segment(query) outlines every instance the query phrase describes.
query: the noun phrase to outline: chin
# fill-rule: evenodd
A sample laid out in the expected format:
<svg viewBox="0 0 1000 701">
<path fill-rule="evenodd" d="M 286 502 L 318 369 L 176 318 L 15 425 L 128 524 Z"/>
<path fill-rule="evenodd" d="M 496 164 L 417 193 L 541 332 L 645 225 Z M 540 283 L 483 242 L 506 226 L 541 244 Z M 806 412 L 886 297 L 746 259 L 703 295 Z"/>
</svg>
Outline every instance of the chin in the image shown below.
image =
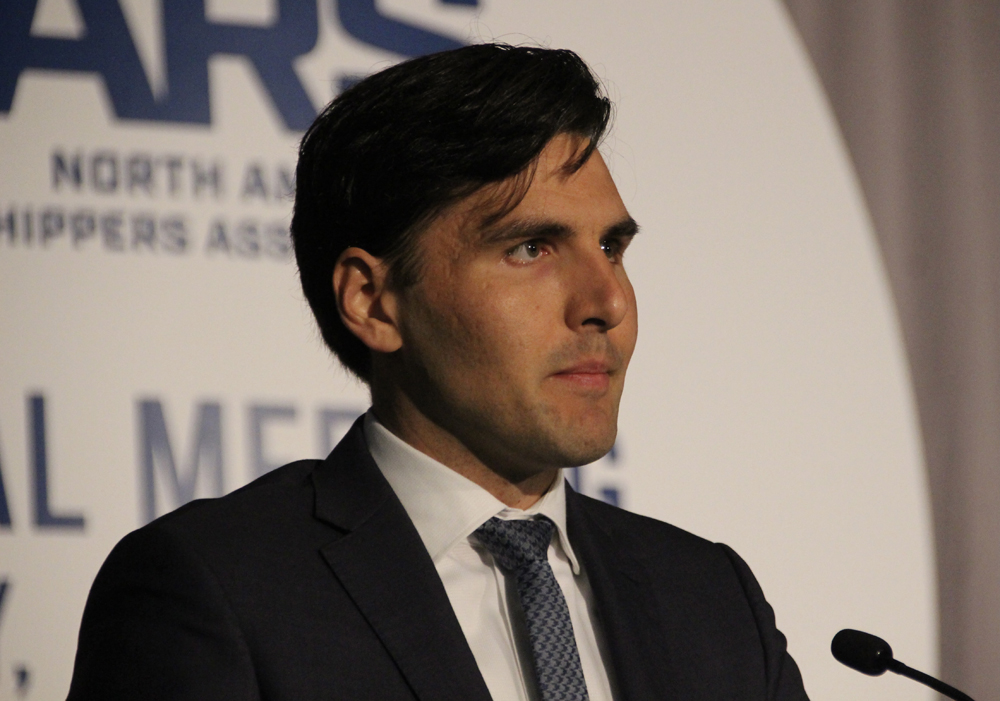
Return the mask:
<svg viewBox="0 0 1000 701">
<path fill-rule="evenodd" d="M 614 445 L 617 434 L 617 402 L 550 401 L 537 403 L 519 412 L 502 412 L 507 421 L 496 422 L 496 416 L 484 417 L 484 425 L 493 425 L 494 431 L 487 431 L 506 445 L 505 459 L 515 458 L 523 464 L 532 464 L 538 467 L 576 467 L 596 461 L 608 453 Z"/>
<path fill-rule="evenodd" d="M 614 442 L 609 445 L 603 445 L 599 448 L 586 451 L 577 451 L 572 455 L 568 455 L 566 460 L 563 465 L 565 467 L 578 467 L 592 463 L 604 457 L 610 450 Z"/>
<path fill-rule="evenodd" d="M 610 451 L 614 444 L 617 433 L 616 423 L 595 426 L 589 430 L 585 429 L 582 423 L 574 425 L 572 430 L 565 432 L 557 440 L 563 458 L 559 463 L 564 467 L 576 467 L 588 464 L 600 459 Z"/>
</svg>

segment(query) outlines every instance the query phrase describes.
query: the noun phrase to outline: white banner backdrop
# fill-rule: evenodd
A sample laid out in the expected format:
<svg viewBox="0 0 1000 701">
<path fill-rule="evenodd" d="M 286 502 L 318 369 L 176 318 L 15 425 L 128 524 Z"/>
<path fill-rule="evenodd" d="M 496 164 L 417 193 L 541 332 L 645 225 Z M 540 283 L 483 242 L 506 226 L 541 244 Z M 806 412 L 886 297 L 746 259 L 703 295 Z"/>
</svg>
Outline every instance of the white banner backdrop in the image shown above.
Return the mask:
<svg viewBox="0 0 1000 701">
<path fill-rule="evenodd" d="M 80 615 L 92 578 L 111 547 L 122 535 L 189 498 L 221 494 L 286 461 L 323 455 L 367 403 L 366 393 L 323 350 L 298 286 L 286 239 L 298 128 L 343 85 L 405 56 L 469 41 L 500 40 L 573 48 L 595 68 L 619 106 L 615 129 L 603 148 L 631 214 L 644 226 L 627 259 L 640 306 L 640 337 L 623 404 L 619 442 L 613 455 L 575 475 L 582 490 L 734 546 L 749 561 L 774 606 L 812 698 L 911 699 L 924 693 L 902 680 L 868 679 L 839 666 L 829 654 L 829 640 L 841 626 L 869 629 L 888 638 L 905 662 L 933 672 L 936 644 L 930 517 L 914 409 L 899 331 L 873 234 L 832 116 L 793 28 L 778 3 L 473 0 L 321 0 L 315 13 L 307 3 L 255 0 L 7 0 L 0 9 L 0 511 L 0 698 L 59 699 L 68 688 Z"/>
</svg>

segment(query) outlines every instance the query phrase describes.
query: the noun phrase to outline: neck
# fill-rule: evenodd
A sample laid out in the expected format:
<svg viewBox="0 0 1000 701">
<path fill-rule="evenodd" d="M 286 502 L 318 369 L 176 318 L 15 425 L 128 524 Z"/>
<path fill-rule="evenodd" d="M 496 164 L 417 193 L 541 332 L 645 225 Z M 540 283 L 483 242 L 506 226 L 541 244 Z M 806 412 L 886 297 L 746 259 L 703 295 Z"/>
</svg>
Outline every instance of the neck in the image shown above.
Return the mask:
<svg viewBox="0 0 1000 701">
<path fill-rule="evenodd" d="M 558 468 L 546 468 L 518 481 L 510 480 L 482 461 L 464 444 L 456 437 L 424 415 L 401 391 L 380 391 L 373 381 L 372 386 L 372 409 L 381 424 L 406 443 L 477 484 L 509 507 L 525 509 L 537 502 L 549 489 L 558 475 Z"/>
</svg>

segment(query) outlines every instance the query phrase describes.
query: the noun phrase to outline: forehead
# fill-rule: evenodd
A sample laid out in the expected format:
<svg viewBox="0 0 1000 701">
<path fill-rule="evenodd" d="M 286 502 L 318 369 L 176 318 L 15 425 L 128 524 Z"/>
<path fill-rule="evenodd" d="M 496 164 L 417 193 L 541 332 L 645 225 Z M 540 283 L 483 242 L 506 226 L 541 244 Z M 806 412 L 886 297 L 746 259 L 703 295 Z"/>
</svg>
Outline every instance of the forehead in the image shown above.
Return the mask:
<svg viewBox="0 0 1000 701">
<path fill-rule="evenodd" d="M 444 234 L 450 231 L 456 238 L 456 243 L 475 244 L 489 241 L 497 230 L 509 228 L 511 224 L 523 221 L 557 224 L 572 229 L 605 228 L 629 216 L 601 154 L 595 148 L 581 165 L 580 159 L 586 152 L 588 143 L 585 139 L 571 135 L 559 135 L 551 140 L 529 168 L 515 176 L 499 183 L 487 186 L 451 206 L 430 226 Z"/>
</svg>

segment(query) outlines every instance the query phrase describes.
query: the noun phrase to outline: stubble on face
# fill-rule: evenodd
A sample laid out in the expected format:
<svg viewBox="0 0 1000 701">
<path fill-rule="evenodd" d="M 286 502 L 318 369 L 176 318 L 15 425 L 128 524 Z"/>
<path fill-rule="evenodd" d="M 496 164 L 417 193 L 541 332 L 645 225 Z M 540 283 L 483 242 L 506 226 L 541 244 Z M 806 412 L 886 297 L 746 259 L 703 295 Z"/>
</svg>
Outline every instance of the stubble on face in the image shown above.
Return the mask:
<svg viewBox="0 0 1000 701">
<path fill-rule="evenodd" d="M 636 335 L 635 299 L 620 260 L 610 260 L 601 248 L 606 233 L 631 222 L 604 164 L 597 152 L 574 173 L 565 169 L 582 147 L 580 140 L 567 136 L 554 139 L 540 156 L 531 184 L 515 207 L 500 217 L 491 216 L 510 182 L 475 194 L 441 214 L 419 238 L 422 280 L 399 293 L 400 327 L 404 347 L 380 366 L 390 370 L 397 391 L 389 407 L 381 407 L 373 387 L 377 413 L 392 430 L 419 449 L 473 479 L 481 467 L 516 485 L 559 467 L 581 465 L 597 459 L 609 451 L 616 437 L 619 402 Z M 526 245 L 524 237 L 537 234 L 535 247 L 543 247 L 537 259 L 512 263 L 510 252 Z"/>
</svg>

